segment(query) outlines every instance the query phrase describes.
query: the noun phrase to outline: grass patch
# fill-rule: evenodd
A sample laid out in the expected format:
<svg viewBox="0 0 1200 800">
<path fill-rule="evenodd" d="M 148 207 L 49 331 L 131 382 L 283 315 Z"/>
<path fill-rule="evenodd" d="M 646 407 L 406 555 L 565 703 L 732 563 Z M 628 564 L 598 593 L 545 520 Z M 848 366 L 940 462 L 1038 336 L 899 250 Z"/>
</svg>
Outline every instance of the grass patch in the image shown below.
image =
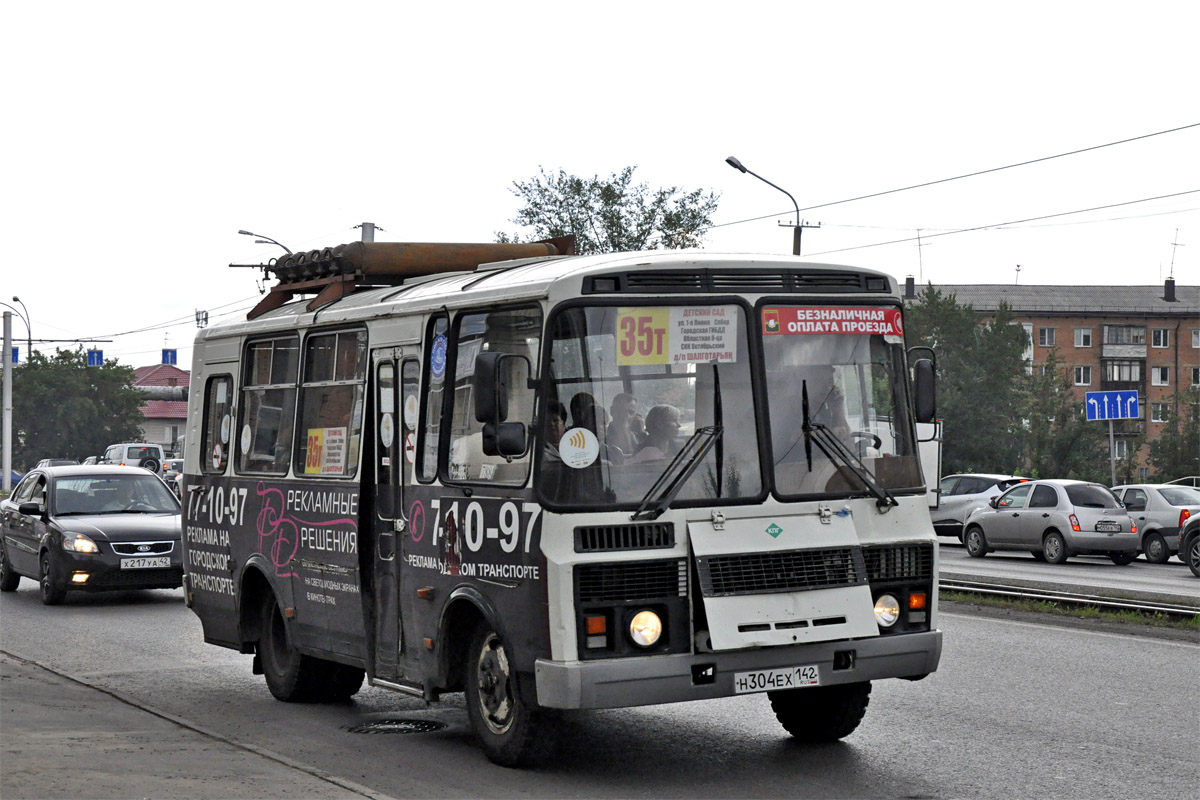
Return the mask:
<svg viewBox="0 0 1200 800">
<path fill-rule="evenodd" d="M 1023 599 L 955 591 L 941 590 L 938 595 L 941 601 L 1033 613 L 1042 613 L 1071 618 L 1123 624 L 1148 625 L 1200 633 L 1200 615 L 1184 618 L 1165 615 L 1160 612 L 1142 612 L 1044 600 Z"/>
</svg>

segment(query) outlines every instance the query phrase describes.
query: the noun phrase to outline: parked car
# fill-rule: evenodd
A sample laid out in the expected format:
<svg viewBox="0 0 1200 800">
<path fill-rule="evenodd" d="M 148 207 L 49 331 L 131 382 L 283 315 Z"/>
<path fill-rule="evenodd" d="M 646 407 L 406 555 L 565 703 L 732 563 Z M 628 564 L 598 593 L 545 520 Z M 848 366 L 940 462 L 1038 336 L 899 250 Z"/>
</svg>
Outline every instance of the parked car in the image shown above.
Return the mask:
<svg viewBox="0 0 1200 800">
<path fill-rule="evenodd" d="M 100 459 L 100 463 L 122 466 L 134 466 L 141 467 L 162 476 L 165 459 L 163 449 L 160 445 L 151 443 L 122 443 L 108 447 Z"/>
<path fill-rule="evenodd" d="M 183 459 L 167 459 L 164 463 L 164 474 L 163 479 L 176 495 L 178 498 L 181 494 L 180 489 L 181 482 L 179 479 L 183 471 Z"/>
<path fill-rule="evenodd" d="M 942 478 L 940 482 L 940 495 L 938 508 L 931 510 L 935 532 L 940 536 L 953 536 L 962 541 L 965 521 L 972 511 L 986 506 L 989 500 L 1016 484 L 1029 480 L 1020 476 L 987 474 L 956 474 Z"/>
<path fill-rule="evenodd" d="M 1193 515 L 1180 530 L 1178 552 L 1190 569 L 1193 575 L 1200 578 L 1200 515 Z"/>
<path fill-rule="evenodd" d="M 100 457 L 96 456 L 88 456 L 82 461 L 82 465 L 93 465 L 98 463 Z"/>
<path fill-rule="evenodd" d="M 76 460 L 68 459 L 42 459 L 35 465 L 35 469 L 38 468 L 50 466 L 62 466 L 77 465 L 80 463 Z"/>
<path fill-rule="evenodd" d="M 1166 563 L 1177 550 L 1180 530 L 1189 518 L 1200 514 L 1200 489 L 1178 484 L 1137 484 L 1113 487 L 1113 492 L 1124 504 L 1127 511 L 1138 525 L 1142 538 L 1141 549 L 1147 560 L 1153 563 Z"/>
<path fill-rule="evenodd" d="M 972 513 L 966 521 L 964 543 L 970 556 L 982 557 L 992 550 L 1026 550 L 1039 560 L 1060 564 L 1072 555 L 1108 555 L 1115 564 L 1127 564 L 1136 558 L 1141 541 L 1136 524 L 1112 492 L 1101 484 L 1070 480 L 1039 480 L 1019 484 Z"/>
<path fill-rule="evenodd" d="M 178 587 L 182 584 L 181 505 L 161 480 L 136 467 L 70 466 L 37 468 L 26 475 L 11 497 L 0 502 L 0 591 L 14 592 L 23 576 L 39 582 L 42 603 L 49 605 L 61 603 L 68 591 L 95 591 Z"/>
</svg>

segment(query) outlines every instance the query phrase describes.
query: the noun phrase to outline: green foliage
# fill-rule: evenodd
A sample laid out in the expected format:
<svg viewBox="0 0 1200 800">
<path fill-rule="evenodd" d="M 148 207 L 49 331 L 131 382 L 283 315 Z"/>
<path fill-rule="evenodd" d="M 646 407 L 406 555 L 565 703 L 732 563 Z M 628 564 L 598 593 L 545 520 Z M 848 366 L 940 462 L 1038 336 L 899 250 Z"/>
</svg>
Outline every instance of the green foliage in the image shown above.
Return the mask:
<svg viewBox="0 0 1200 800">
<path fill-rule="evenodd" d="M 1200 475 L 1200 388 L 1193 386 L 1175 394 L 1172 400 L 1171 411 L 1159 437 L 1150 444 L 1149 460 L 1154 469 L 1156 480 L 1167 481 L 1193 475 Z"/>
<path fill-rule="evenodd" d="M 1055 349 L 1050 351 L 1043 368 L 1028 377 L 1027 420 L 1024 448 L 1029 476 L 1040 478 L 1068 478 L 1100 482 L 1107 485 L 1111 475 L 1106 429 L 1103 425 L 1087 421 L 1084 405 L 1076 397 L 1073 390 L 1073 377 L 1067 368 L 1060 367 Z M 1131 469 L 1136 475 L 1136 462 Z"/>
<path fill-rule="evenodd" d="M 145 397 L 133 387 L 134 369 L 110 361 L 99 367 L 87 367 L 86 354 L 81 347 L 73 351 L 57 350 L 52 358 L 35 351 L 24 366 L 13 371 L 13 468 L 24 472 L 42 458 L 70 458 L 80 460 L 92 455 L 99 455 L 112 443 L 140 440 L 143 417 L 139 410 Z"/>
<path fill-rule="evenodd" d="M 1026 382 L 1022 355 L 1027 341 L 1022 326 L 1013 323 L 1012 311 L 1003 304 L 992 322 L 981 324 L 972 307 L 959 305 L 953 295 L 944 295 L 930 284 L 909 309 L 906 321 L 906 344 L 931 346 L 937 355 L 939 417 L 943 420 L 942 470 L 945 475 L 960 472 L 1019 472 L 1022 464 L 1023 405 Z"/>
<path fill-rule="evenodd" d="M 524 182 L 516 181 L 511 191 L 525 202 L 512 222 L 533 232 L 526 241 L 575 235 L 577 253 L 586 254 L 664 248 L 672 249 L 698 247 L 717 207 L 719 195 L 701 190 L 686 191 L 676 187 L 651 189 L 644 183 L 632 184 L 633 167 L 627 167 L 605 179 L 576 177 L 561 170 L 552 175 L 539 167 L 540 175 Z M 497 232 L 497 242 L 516 242 L 521 240 L 519 235 Z"/>
</svg>

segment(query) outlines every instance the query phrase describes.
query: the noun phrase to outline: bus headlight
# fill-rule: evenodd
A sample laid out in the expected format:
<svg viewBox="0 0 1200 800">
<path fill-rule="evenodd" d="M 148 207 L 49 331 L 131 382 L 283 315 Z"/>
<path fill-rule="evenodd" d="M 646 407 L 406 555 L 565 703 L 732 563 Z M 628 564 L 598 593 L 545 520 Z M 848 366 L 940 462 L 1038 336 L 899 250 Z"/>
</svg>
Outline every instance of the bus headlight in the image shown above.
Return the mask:
<svg viewBox="0 0 1200 800">
<path fill-rule="evenodd" d="M 93 554 L 98 554 L 99 550 L 94 541 L 89 537 L 83 534 L 77 533 L 64 533 L 62 541 L 62 549 L 78 553 Z"/>
<path fill-rule="evenodd" d="M 661 636 L 663 629 L 663 624 L 658 614 L 649 610 L 642 610 L 633 616 L 629 625 L 629 635 L 633 642 L 642 647 L 649 647 L 657 643 Z"/>
<path fill-rule="evenodd" d="M 877 600 L 874 607 L 874 612 L 877 622 L 881 627 L 888 628 L 892 627 L 899 619 L 900 615 L 900 604 L 896 597 L 890 594 L 883 594 Z"/>
</svg>

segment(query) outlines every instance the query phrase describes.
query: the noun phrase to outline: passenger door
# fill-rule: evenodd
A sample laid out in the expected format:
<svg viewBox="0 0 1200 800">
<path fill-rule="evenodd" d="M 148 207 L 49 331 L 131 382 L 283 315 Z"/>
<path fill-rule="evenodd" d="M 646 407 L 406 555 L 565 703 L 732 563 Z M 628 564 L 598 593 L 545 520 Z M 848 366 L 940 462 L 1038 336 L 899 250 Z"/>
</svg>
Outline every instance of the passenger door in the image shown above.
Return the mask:
<svg viewBox="0 0 1200 800">
<path fill-rule="evenodd" d="M 15 571 L 28 576 L 39 576 L 39 550 L 41 537 L 45 530 L 45 525 L 40 515 L 25 515 L 18 511 L 19 504 L 26 502 L 38 502 L 45 511 L 48 502 L 47 479 L 42 473 L 33 473 L 24 480 L 10 499 L 11 508 L 4 516 L 3 526 L 5 553 Z"/>
<path fill-rule="evenodd" d="M 1040 484 L 1035 486 L 1030 498 L 1027 509 L 1021 512 L 1021 522 L 1020 531 L 1021 543 L 1033 550 L 1039 550 L 1042 546 L 1042 534 L 1051 523 L 1051 518 L 1059 503 L 1059 498 L 1056 490 L 1053 486 L 1046 484 Z"/>
<path fill-rule="evenodd" d="M 403 539 L 407 534 L 408 521 L 404 503 L 404 486 L 410 481 L 415 450 L 416 411 L 415 400 L 415 377 L 418 373 L 416 358 L 405 358 L 405 348 L 390 348 L 373 353 L 374 418 L 372 426 L 374 462 L 373 466 L 374 500 L 373 532 L 375 541 L 374 556 L 374 676 L 385 681 L 399 681 L 403 676 L 403 661 L 415 661 L 413 654 L 406 652 L 403 639 L 405 614 L 402 600 L 408 592 L 403 591 Z"/>
<path fill-rule="evenodd" d="M 984 518 L 985 535 L 990 545 L 1020 546 L 1020 529 L 1022 513 L 1026 506 L 1029 494 L 1034 485 L 1023 484 L 1013 488 L 999 498 L 995 513 Z"/>
</svg>

